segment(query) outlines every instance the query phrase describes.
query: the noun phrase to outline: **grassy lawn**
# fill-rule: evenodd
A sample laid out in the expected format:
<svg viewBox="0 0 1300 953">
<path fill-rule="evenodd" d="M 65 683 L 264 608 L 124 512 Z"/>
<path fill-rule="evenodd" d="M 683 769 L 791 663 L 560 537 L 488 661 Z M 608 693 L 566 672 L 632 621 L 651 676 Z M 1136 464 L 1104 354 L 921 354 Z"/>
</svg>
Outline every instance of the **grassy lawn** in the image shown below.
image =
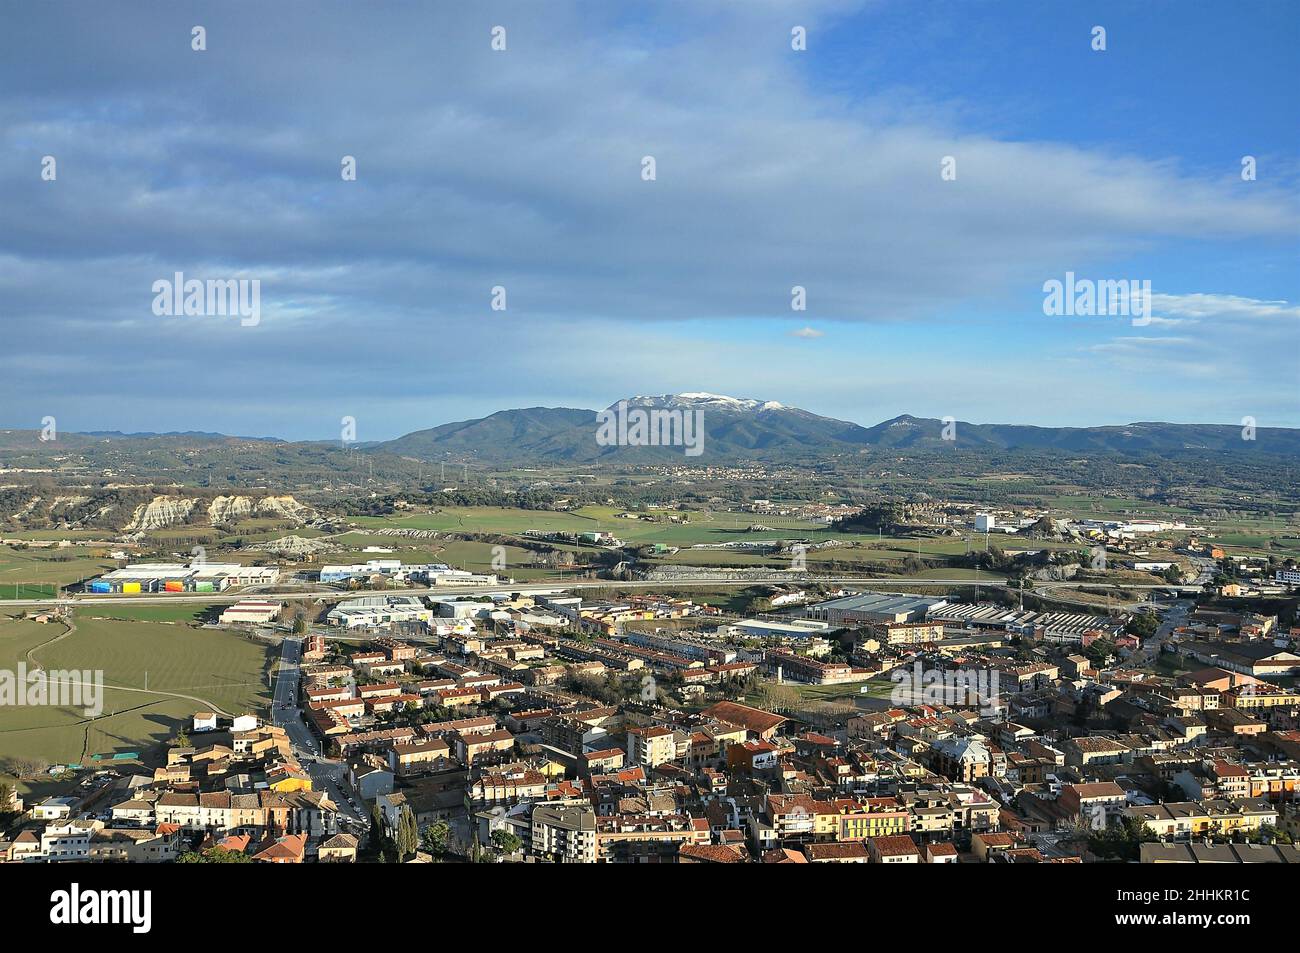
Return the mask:
<svg viewBox="0 0 1300 953">
<path fill-rule="evenodd" d="M 811 701 L 824 701 L 855 698 L 861 696 L 885 700 L 889 700 L 896 684 L 888 679 L 873 678 L 869 680 L 832 685 L 816 685 L 794 684 L 803 699 Z M 861 691 L 865 687 L 867 691 Z"/>
</svg>

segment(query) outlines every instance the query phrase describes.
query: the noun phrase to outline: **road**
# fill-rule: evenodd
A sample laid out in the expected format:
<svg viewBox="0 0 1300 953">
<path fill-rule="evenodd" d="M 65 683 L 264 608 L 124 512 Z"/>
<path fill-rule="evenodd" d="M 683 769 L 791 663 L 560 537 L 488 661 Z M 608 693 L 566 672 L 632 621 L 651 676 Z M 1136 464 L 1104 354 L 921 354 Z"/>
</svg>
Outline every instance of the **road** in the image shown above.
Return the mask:
<svg viewBox="0 0 1300 953">
<path fill-rule="evenodd" d="M 739 579 L 700 578 L 645 581 L 592 580 L 588 579 L 505 584 L 492 587 L 435 587 L 392 590 L 393 594 L 440 596 L 480 595 L 493 592 L 532 593 L 590 589 L 657 590 L 680 588 L 743 588 L 758 585 L 782 584 L 867 585 L 874 587 L 956 586 L 990 588 L 1004 588 L 1005 584 L 992 578 L 930 578 L 887 576 L 814 576 L 787 573 Z M 316 599 L 320 601 L 338 601 L 378 593 L 374 591 L 341 592 L 335 588 L 319 588 L 270 592 L 152 594 L 75 597 L 23 600 L 3 600 L 1 607 L 46 607 L 73 605 L 140 603 L 174 603 L 229 604 L 249 599 Z M 1123 584 L 1123 588 L 1137 591 L 1167 589 L 1196 590 L 1196 586 L 1180 587 L 1158 582 L 1154 584 Z M 1051 582 L 1051 588 L 1097 587 L 1105 582 Z"/>
<path fill-rule="evenodd" d="M 1180 599 L 1172 603 L 1162 614 L 1160 625 L 1154 634 L 1145 641 L 1140 652 L 1141 657 L 1147 664 L 1152 665 L 1157 661 L 1163 645 L 1175 629 L 1186 624 L 1187 618 L 1194 607 L 1195 600 Z M 1198 578 L 1188 587 L 1199 591 L 1201 587 L 1213 580 L 1218 565 L 1213 559 L 1202 557 L 1190 557 L 1198 571 Z"/>
<path fill-rule="evenodd" d="M 364 826 L 367 821 L 358 806 L 361 802 L 353 796 L 346 780 L 346 763 L 319 756 L 320 746 L 301 715 L 298 703 L 298 687 L 300 678 L 301 638 L 295 636 L 282 639 L 280 662 L 275 680 L 272 705 L 272 722 L 286 731 L 294 754 L 310 775 L 315 789 L 327 792 L 338 807 L 340 817 L 348 817 L 357 824 Z"/>
<path fill-rule="evenodd" d="M 1164 642 L 1172 633 L 1174 629 L 1185 624 L 1194 603 L 1188 600 L 1179 600 L 1171 605 L 1163 614 L 1160 624 L 1155 633 L 1144 642 L 1139 654 L 1147 664 L 1154 664 L 1158 657 Z"/>
</svg>

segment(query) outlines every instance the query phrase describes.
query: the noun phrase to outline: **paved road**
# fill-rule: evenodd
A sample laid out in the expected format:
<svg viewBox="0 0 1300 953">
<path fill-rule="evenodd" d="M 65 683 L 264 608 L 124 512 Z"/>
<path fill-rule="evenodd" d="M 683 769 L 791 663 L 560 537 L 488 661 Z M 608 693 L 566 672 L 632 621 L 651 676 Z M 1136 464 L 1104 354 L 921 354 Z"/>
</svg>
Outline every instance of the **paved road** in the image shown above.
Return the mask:
<svg viewBox="0 0 1300 953">
<path fill-rule="evenodd" d="M 282 642 L 280 664 L 275 681 L 272 706 L 272 722 L 285 729 L 295 754 L 312 778 L 315 789 L 326 791 L 337 805 L 341 816 L 350 818 L 360 824 L 366 822 L 362 812 L 349 801 L 350 789 L 346 781 L 346 766 L 343 762 L 319 756 L 320 746 L 303 719 L 297 702 L 302 644 L 301 637 L 285 637 Z"/>
<path fill-rule="evenodd" d="M 1147 664 L 1152 664 L 1158 659 L 1162 644 L 1172 633 L 1174 629 L 1185 624 L 1189 613 L 1194 604 L 1191 600 L 1179 600 L 1171 605 L 1164 613 L 1159 626 L 1155 633 L 1144 642 L 1140 654 Z"/>
<path fill-rule="evenodd" d="M 451 596 L 506 592 L 530 593 L 590 589 L 662 589 L 702 587 L 743 588 L 756 585 L 801 583 L 810 584 L 867 585 L 874 588 L 894 586 L 979 586 L 985 588 L 998 588 L 1006 585 L 992 578 L 932 578 L 885 576 L 810 576 L 786 573 L 740 579 L 694 578 L 651 581 L 582 580 L 562 579 L 540 582 L 506 584 L 493 587 L 435 587 L 392 590 L 395 595 L 424 595 Z M 155 594 L 75 597 L 67 596 L 56 599 L 4 600 L 0 606 L 33 607 L 64 605 L 140 603 L 179 603 L 228 604 L 251 598 L 283 600 L 313 598 L 327 602 L 378 594 L 372 591 L 343 592 L 332 588 L 315 588 L 306 590 L 268 592 Z M 1123 588 L 1133 590 L 1179 589 L 1194 590 L 1194 586 L 1181 587 L 1159 584 L 1123 584 Z M 1062 581 L 1050 584 L 1052 588 L 1072 588 L 1105 585 L 1099 581 L 1083 582 Z"/>
</svg>

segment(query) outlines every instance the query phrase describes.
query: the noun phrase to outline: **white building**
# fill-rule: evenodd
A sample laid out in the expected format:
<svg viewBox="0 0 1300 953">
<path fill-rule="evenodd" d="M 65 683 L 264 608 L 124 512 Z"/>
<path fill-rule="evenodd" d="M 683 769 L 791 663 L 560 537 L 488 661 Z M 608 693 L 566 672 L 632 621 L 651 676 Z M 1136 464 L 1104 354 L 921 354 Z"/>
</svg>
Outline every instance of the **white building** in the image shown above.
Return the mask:
<svg viewBox="0 0 1300 953">
<path fill-rule="evenodd" d="M 71 816 L 72 808 L 78 803 L 78 799 L 71 797 L 49 797 L 31 808 L 32 819 L 46 821 L 67 819 Z"/>
<path fill-rule="evenodd" d="M 466 571 L 448 569 L 423 574 L 423 581 L 429 586 L 494 586 L 498 584 L 498 577 L 493 574 L 477 574 Z"/>
<path fill-rule="evenodd" d="M 787 621 L 778 622 L 759 620 L 743 620 L 728 627 L 732 635 L 740 637 L 757 637 L 761 638 L 776 637 L 806 637 L 824 634 L 831 626 L 828 622 L 806 619 L 792 619 Z"/>
<path fill-rule="evenodd" d="M 351 579 L 375 575 L 395 575 L 403 568 L 400 559 L 372 559 L 363 564 L 341 565 L 326 565 L 321 568 L 319 579 L 321 583 L 345 582 Z"/>
<path fill-rule="evenodd" d="M 495 601 L 479 601 L 472 597 L 444 597 L 430 597 L 438 617 L 454 619 L 487 619 L 495 609 Z"/>
<path fill-rule="evenodd" d="M 103 827 L 102 823 L 85 820 L 77 820 L 63 823 L 47 825 L 41 835 L 41 852 L 46 862 L 86 861 L 89 857 L 91 836 L 96 827 Z"/>
<path fill-rule="evenodd" d="M 283 607 L 281 602 L 255 600 L 245 600 L 223 610 L 218 620 L 223 624 L 232 624 L 239 623 L 263 625 L 274 621 L 279 615 Z"/>
<path fill-rule="evenodd" d="M 245 566 L 237 563 L 211 563 L 196 560 L 188 565 L 164 563 L 141 563 L 108 572 L 90 582 L 86 588 L 92 593 L 119 593 L 128 594 L 166 592 L 219 592 L 229 588 L 253 585 L 271 585 L 278 581 L 279 571 L 276 567 Z"/>
<path fill-rule="evenodd" d="M 340 603 L 326 615 L 326 622 L 346 628 L 373 628 L 401 622 L 417 622 L 432 623 L 434 613 L 417 596 L 387 595 L 376 595 L 347 600 Z"/>
</svg>

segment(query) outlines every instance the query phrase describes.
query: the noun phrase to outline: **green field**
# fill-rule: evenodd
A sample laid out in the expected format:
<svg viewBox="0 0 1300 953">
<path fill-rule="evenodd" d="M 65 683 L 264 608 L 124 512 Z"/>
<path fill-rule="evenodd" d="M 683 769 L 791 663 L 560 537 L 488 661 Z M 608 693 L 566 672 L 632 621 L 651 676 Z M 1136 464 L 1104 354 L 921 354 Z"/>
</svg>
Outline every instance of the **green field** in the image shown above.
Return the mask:
<svg viewBox="0 0 1300 953">
<path fill-rule="evenodd" d="M 354 518 L 359 526 L 370 528 L 399 528 L 426 529 L 444 532 L 484 534 L 521 534 L 527 530 L 576 533 L 606 531 L 628 542 L 683 546 L 695 543 L 722 542 L 746 538 L 778 537 L 824 539 L 833 537 L 824 524 L 784 518 L 725 512 L 694 512 L 673 514 L 688 517 L 690 523 L 678 524 L 667 522 L 668 511 L 662 511 L 660 523 L 617 518 L 622 509 L 589 505 L 573 512 L 554 512 L 485 507 L 461 507 L 430 513 Z M 773 533 L 748 533 L 748 526 L 760 523 L 773 528 Z"/>
<path fill-rule="evenodd" d="M 11 585 L 4 583 L 0 583 L 0 600 L 20 600 L 54 598 L 57 594 L 58 587 L 53 583 L 15 583 Z"/>
<path fill-rule="evenodd" d="M 674 512 L 690 521 L 684 524 L 667 522 L 668 511 L 661 511 L 658 522 L 619 518 L 620 508 L 589 506 L 567 513 L 483 507 L 452 508 L 431 513 L 355 518 L 357 525 L 371 529 L 406 528 L 455 533 L 520 535 L 529 530 L 573 533 L 606 531 L 631 544 L 660 544 L 684 548 L 676 557 L 679 561 L 691 545 L 771 540 L 841 541 L 858 544 L 864 560 L 902 558 L 911 555 L 956 555 L 984 546 L 983 538 L 912 536 L 878 538 L 876 534 L 833 532 L 825 523 L 759 514 L 713 511 Z M 384 537 L 355 533 L 339 538 L 340 542 L 398 547 L 415 542 L 398 537 Z M 1001 542 L 1006 547 L 1051 548 L 1064 545 L 1038 542 L 1019 543 L 1013 538 Z M 702 554 L 721 553 L 739 558 L 744 551 L 713 550 L 691 550 L 691 557 L 713 558 Z M 810 561 L 818 559 L 820 550 L 807 553 Z M 833 558 L 841 558 L 842 550 L 827 550 L 838 554 Z M 768 529 L 750 531 L 757 524 Z"/>
<path fill-rule="evenodd" d="M 889 699 L 896 685 L 891 679 L 878 677 L 866 681 L 829 685 L 815 685 L 788 683 L 797 690 L 802 698 L 809 701 L 825 701 L 857 698 L 861 696 L 879 699 Z"/>
<path fill-rule="evenodd" d="M 204 605 L 191 603 L 161 604 L 138 604 L 124 602 L 118 605 L 98 603 L 84 605 L 78 609 L 78 617 L 89 619 L 112 619 L 132 621 L 163 622 L 167 623 L 182 622 L 200 622 L 208 620 L 220 606 Z"/>
<path fill-rule="evenodd" d="M 54 586 L 65 586 L 100 574 L 115 567 L 115 561 L 94 556 L 91 549 L 81 546 L 19 549 L 13 546 L 0 546 L 0 599 L 49 598 L 54 596 Z"/>
<path fill-rule="evenodd" d="M 56 623 L 44 625 L 0 615 L 0 668 L 14 670 L 20 662 L 38 662 L 47 669 L 102 670 L 104 687 L 103 714 L 89 718 L 82 709 L 16 706 L 0 709 L 0 758 L 25 757 L 56 763 L 76 763 L 96 753 L 106 755 L 128 750 L 148 752 L 167 740 L 197 710 L 215 706 L 227 712 L 264 711 L 270 699 L 265 672 L 276 653 L 269 647 L 223 630 L 201 629 L 173 622 L 109 620 L 78 614 L 75 631 L 64 638 L 65 626 Z M 135 611 L 151 608 L 177 612 L 179 607 L 136 607 Z"/>
</svg>

